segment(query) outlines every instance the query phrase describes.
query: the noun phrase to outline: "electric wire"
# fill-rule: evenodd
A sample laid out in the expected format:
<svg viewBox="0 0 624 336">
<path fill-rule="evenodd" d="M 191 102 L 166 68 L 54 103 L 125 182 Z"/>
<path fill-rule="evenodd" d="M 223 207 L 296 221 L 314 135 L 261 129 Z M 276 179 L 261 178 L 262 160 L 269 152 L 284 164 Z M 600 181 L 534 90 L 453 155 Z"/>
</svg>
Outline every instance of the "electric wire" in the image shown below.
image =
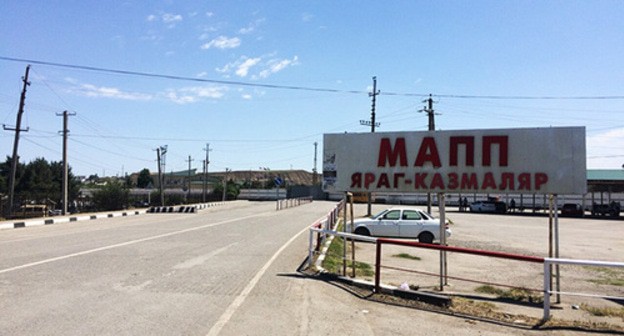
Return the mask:
<svg viewBox="0 0 624 336">
<path fill-rule="evenodd" d="M 233 86 L 257 87 L 261 88 L 321 92 L 333 93 L 364 94 L 368 95 L 369 91 L 355 90 L 345 90 L 326 88 L 298 86 L 296 85 L 282 85 L 220 80 L 145 72 L 79 65 L 53 62 L 29 59 L 0 56 L 0 60 L 41 65 L 98 72 L 141 77 L 165 79 L 171 80 L 200 82 Z M 624 95 L 573 96 L 532 96 L 510 95 L 476 95 L 454 94 L 437 94 L 433 97 L 439 98 L 462 99 L 503 100 L 624 100 Z M 382 91 L 379 95 L 394 96 L 417 97 L 429 97 L 429 94 L 417 93 L 386 92 Z"/>
</svg>

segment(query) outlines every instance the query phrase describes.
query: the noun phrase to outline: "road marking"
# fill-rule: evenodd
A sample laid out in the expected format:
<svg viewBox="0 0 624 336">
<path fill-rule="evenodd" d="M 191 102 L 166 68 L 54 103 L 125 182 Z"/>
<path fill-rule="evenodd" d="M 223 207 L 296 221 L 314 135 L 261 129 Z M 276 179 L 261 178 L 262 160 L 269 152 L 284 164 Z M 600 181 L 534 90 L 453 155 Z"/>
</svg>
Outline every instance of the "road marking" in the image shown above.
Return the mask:
<svg viewBox="0 0 624 336">
<path fill-rule="evenodd" d="M 252 215 L 238 218 L 191 228 L 158 235 L 124 242 L 79 252 L 57 257 L 47 259 L 25 264 L 0 270 L 0 274 L 8 273 L 14 271 L 67 259 L 74 257 L 81 256 L 112 249 L 149 241 L 172 236 L 194 231 L 201 230 L 207 228 L 221 225 L 245 219 L 262 216 L 261 214 Z"/>
<path fill-rule="evenodd" d="M 308 226 L 295 235 L 281 247 L 274 254 L 260 270 L 256 274 L 238 296 L 234 300 L 213 326 L 208 333 L 207 336 L 215 336 L 219 334 L 223 328 L 229 321 L 240 306 L 242 305 L 246 298 L 251 292 L 264 274 L 281 253 L 284 250 L 300 235 L 309 230 Z"/>
<path fill-rule="evenodd" d="M 200 256 L 190 259 L 184 261 L 180 263 L 173 266 L 173 269 L 189 269 L 203 264 L 210 259 L 221 253 L 225 251 L 231 247 L 238 244 L 238 242 L 235 242 L 228 245 L 213 251 L 205 255 Z"/>
</svg>

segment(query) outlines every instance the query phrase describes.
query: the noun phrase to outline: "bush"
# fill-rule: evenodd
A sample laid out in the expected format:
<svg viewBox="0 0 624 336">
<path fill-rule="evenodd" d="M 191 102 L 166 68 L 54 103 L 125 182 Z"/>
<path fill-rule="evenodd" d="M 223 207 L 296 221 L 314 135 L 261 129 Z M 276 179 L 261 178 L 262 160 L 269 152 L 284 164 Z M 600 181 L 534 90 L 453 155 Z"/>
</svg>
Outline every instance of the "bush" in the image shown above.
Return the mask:
<svg viewBox="0 0 624 336">
<path fill-rule="evenodd" d="M 122 210 L 127 208 L 129 199 L 129 191 L 121 183 L 117 182 L 108 182 L 104 187 L 97 191 L 93 195 L 93 203 L 96 210 L 101 211 Z"/>
</svg>

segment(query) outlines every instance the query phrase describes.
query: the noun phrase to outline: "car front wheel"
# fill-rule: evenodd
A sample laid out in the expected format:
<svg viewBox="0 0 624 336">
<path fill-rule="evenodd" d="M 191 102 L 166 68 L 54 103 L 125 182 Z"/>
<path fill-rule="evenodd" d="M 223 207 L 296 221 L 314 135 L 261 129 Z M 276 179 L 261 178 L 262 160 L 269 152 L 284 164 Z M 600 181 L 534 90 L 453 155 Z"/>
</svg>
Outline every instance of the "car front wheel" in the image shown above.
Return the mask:
<svg viewBox="0 0 624 336">
<path fill-rule="evenodd" d="M 428 232 L 422 232 L 418 237 L 419 242 L 428 244 L 432 244 L 434 239 L 433 234 L 432 234 Z"/>
<path fill-rule="evenodd" d="M 355 229 L 354 233 L 358 235 L 369 236 L 370 236 L 370 233 L 368 229 L 361 227 Z"/>
</svg>

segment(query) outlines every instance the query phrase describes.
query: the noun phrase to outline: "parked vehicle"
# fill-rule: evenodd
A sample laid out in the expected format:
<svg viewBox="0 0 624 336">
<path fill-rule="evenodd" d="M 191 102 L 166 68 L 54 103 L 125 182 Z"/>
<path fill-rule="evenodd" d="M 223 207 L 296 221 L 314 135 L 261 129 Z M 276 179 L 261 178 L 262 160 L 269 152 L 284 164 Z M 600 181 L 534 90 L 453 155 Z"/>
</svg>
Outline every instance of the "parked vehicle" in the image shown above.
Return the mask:
<svg viewBox="0 0 624 336">
<path fill-rule="evenodd" d="M 48 214 L 48 209 L 47 205 L 41 204 L 27 204 L 20 206 L 19 211 L 15 211 L 12 215 L 13 218 L 25 218 L 46 217 Z"/>
<path fill-rule="evenodd" d="M 478 212 L 482 213 L 485 212 L 489 213 L 493 213 L 496 211 L 496 207 L 494 203 L 495 202 L 483 201 L 478 201 L 470 204 L 470 211 L 473 212 Z"/>
<path fill-rule="evenodd" d="M 584 211 L 581 205 L 574 203 L 567 203 L 562 205 L 561 212 L 561 216 L 570 217 L 580 217 L 584 216 Z"/>
<path fill-rule="evenodd" d="M 419 242 L 432 244 L 435 241 L 439 241 L 440 221 L 424 211 L 412 208 L 389 208 L 370 218 L 360 219 L 354 221 L 353 233 L 361 235 L 383 237 L 412 238 L 417 238 Z M 447 222 L 445 225 L 446 238 L 452 234 Z"/>
<path fill-rule="evenodd" d="M 591 214 L 594 215 L 606 216 L 607 215 L 614 217 L 618 217 L 620 215 L 621 207 L 620 203 L 618 202 L 613 201 L 608 204 L 599 204 L 595 203 L 593 204 Z"/>
<path fill-rule="evenodd" d="M 470 204 L 470 212 L 489 213 L 507 213 L 507 206 L 504 202 L 494 201 L 477 201 Z"/>
</svg>

